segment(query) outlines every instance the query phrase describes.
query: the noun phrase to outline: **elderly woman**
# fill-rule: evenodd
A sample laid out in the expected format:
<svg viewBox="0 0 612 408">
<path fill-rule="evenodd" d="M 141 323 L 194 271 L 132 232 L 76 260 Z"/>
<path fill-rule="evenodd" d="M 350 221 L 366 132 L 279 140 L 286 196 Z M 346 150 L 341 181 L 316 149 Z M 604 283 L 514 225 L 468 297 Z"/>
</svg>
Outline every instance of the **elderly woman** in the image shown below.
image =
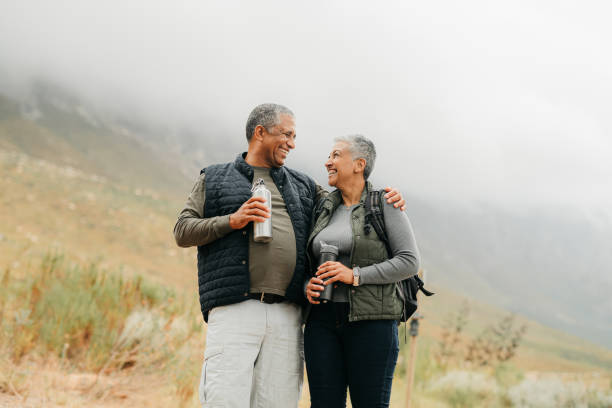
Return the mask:
<svg viewBox="0 0 612 408">
<path fill-rule="evenodd" d="M 383 212 L 390 253 L 372 228 L 365 228 L 365 199 L 372 186 L 368 179 L 373 169 L 376 155 L 373 143 L 362 135 L 337 138 L 326 163 L 329 185 L 337 188 L 319 205 L 322 209 L 314 222 L 307 246 L 312 265 L 317 265 L 322 245 L 332 244 L 338 247 L 338 262 L 326 262 L 319 266 L 306 285 L 306 295 L 312 306 L 309 311 L 304 334 L 305 357 L 312 407 L 345 407 L 347 386 L 350 393 L 352 406 L 356 408 L 388 407 L 394 370 L 399 350 L 397 329 L 403 306 L 396 289 L 396 283 L 417 273 L 419 268 L 419 255 L 410 223 L 405 213 L 393 208 L 393 204 L 384 204 Z M 325 284 L 334 287 L 331 302 L 323 303 L 318 300 Z"/>
</svg>

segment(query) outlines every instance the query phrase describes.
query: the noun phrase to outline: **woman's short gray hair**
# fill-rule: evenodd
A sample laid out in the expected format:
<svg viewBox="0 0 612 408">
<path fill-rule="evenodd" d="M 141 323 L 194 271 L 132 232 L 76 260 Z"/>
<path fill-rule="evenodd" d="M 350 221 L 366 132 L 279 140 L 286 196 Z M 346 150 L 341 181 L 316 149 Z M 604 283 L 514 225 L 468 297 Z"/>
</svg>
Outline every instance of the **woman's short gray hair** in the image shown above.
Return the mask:
<svg viewBox="0 0 612 408">
<path fill-rule="evenodd" d="M 363 176 L 367 180 L 373 170 L 376 158 L 376 150 L 373 142 L 364 136 L 356 134 L 334 138 L 335 142 L 343 142 L 347 143 L 353 160 L 361 158 L 365 159 L 366 163 Z"/>
<path fill-rule="evenodd" d="M 282 105 L 270 103 L 262 104 L 257 106 L 251 111 L 246 124 L 246 135 L 247 141 L 251 140 L 255 128 L 260 125 L 267 129 L 280 123 L 280 114 L 286 114 L 294 117 L 293 112 L 288 108 Z"/>
</svg>

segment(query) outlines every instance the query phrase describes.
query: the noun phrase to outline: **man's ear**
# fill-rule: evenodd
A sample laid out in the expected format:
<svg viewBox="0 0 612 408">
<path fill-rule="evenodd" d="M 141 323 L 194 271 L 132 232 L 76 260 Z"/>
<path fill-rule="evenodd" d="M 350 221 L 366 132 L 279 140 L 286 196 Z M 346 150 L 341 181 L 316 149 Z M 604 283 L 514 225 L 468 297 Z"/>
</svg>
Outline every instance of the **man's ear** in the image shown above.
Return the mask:
<svg viewBox="0 0 612 408">
<path fill-rule="evenodd" d="M 265 129 L 262 125 L 257 125 L 255 129 L 254 128 L 253 137 L 254 139 L 259 141 L 263 141 Z"/>
</svg>

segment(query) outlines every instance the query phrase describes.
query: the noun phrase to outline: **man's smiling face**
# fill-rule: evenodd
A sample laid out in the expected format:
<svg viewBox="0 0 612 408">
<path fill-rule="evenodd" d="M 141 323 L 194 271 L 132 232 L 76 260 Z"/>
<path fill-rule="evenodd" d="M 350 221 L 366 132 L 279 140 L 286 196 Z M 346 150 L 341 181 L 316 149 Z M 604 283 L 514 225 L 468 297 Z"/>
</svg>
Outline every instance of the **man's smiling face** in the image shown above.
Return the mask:
<svg viewBox="0 0 612 408">
<path fill-rule="evenodd" d="M 295 127 L 295 121 L 293 116 L 286 114 L 279 115 L 280 122 L 272 127 L 263 131 L 264 158 L 267 164 L 271 167 L 280 167 L 284 165 L 290 150 L 295 149 L 295 140 L 296 136 Z"/>
</svg>

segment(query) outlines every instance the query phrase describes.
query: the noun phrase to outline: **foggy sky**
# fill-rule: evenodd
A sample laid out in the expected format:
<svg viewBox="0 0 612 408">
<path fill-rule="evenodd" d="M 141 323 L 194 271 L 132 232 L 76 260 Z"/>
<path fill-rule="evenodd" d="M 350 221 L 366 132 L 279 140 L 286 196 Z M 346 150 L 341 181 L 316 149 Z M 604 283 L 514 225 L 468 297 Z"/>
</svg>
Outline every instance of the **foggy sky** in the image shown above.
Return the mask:
<svg viewBox="0 0 612 408">
<path fill-rule="evenodd" d="M 62 82 L 106 109 L 140 114 L 168 124 L 193 126 L 202 131 L 202 137 L 229 140 L 231 151 L 245 150 L 244 124 L 251 108 L 262 102 L 279 102 L 292 108 L 297 115 L 298 146 L 287 163 L 325 181 L 323 166 L 334 136 L 361 132 L 375 141 L 379 153 L 374 180 L 399 186 L 415 194 L 466 203 L 481 202 L 522 210 L 540 206 L 568 207 L 591 214 L 612 213 L 612 64 L 609 2 L 573 1 L 431 1 L 423 2 L 319 1 L 299 2 L 273 1 L 104 1 L 0 1 L 0 88 L 15 92 L 32 78 L 42 76 Z"/>
</svg>

